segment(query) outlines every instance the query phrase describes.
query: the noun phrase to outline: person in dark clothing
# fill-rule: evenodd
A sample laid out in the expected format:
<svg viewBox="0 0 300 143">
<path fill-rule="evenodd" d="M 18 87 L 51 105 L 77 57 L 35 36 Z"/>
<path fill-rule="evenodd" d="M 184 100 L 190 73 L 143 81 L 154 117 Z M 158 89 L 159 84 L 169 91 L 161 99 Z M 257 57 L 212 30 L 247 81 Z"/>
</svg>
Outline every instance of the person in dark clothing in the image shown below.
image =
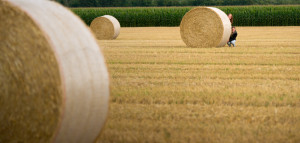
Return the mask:
<svg viewBox="0 0 300 143">
<path fill-rule="evenodd" d="M 230 48 L 232 44 L 234 48 L 235 46 L 235 44 L 237 35 L 238 35 L 236 30 L 234 26 L 232 28 L 232 33 L 228 42 L 227 43 Z"/>
</svg>

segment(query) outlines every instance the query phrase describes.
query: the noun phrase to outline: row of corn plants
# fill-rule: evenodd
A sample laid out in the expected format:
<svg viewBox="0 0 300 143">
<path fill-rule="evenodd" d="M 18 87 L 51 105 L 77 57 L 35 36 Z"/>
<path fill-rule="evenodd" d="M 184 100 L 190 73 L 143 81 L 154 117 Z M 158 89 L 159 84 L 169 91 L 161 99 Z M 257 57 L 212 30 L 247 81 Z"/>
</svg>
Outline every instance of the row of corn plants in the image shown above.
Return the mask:
<svg viewBox="0 0 300 143">
<path fill-rule="evenodd" d="M 83 20 L 88 26 L 92 21 L 93 19 L 99 16 L 106 15 L 112 15 L 118 19 L 122 27 L 138 27 L 161 26 L 179 26 L 181 20 L 185 13 L 192 9 L 194 7 L 152 7 L 148 8 L 70 8 L 73 12 L 83 19 Z M 232 13 L 234 17 L 234 24 L 232 25 L 239 26 L 300 26 L 300 5 L 295 6 L 222 6 L 218 7 L 226 13 Z"/>
</svg>

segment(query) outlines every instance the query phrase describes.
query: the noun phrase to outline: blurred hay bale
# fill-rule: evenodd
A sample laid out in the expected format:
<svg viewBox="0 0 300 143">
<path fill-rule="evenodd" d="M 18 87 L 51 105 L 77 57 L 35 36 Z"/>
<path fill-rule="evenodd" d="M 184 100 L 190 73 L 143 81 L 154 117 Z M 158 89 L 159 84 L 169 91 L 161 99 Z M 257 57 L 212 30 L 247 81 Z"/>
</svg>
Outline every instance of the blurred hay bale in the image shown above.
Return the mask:
<svg viewBox="0 0 300 143">
<path fill-rule="evenodd" d="M 193 9 L 186 13 L 181 22 L 180 27 L 180 31 L 182 40 L 186 43 L 187 46 L 192 47 L 217 47 L 224 46 L 229 39 L 231 32 L 231 25 L 230 21 L 227 16 L 224 12 L 216 8 L 210 7 L 198 7 Z"/>
<path fill-rule="evenodd" d="M 114 17 L 109 15 L 103 15 L 105 16 L 98 17 L 93 20 L 90 26 L 91 30 L 93 31 L 95 35 L 98 40 L 109 40 L 116 39 L 118 36 L 120 32 L 120 24 L 118 20 Z"/>
<path fill-rule="evenodd" d="M 104 124 L 106 117 L 108 105 L 109 87 L 108 75 L 103 56 L 96 42 L 96 40 L 83 22 L 69 10 L 54 2 L 43 0 L 28 0 L 24 1 L 16 0 L 0 0 L 0 94 L 0 142 L 94 142 Z"/>
</svg>

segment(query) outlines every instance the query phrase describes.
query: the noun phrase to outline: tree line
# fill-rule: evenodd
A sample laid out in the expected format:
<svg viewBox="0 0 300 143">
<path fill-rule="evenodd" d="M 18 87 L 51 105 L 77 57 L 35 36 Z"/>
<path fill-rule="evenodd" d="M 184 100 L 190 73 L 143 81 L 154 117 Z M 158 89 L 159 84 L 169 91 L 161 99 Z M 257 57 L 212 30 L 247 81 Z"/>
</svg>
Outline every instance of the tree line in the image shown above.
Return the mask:
<svg viewBox="0 0 300 143">
<path fill-rule="evenodd" d="M 58 2 L 68 7 L 153 7 L 174 6 L 218 6 L 237 5 L 298 5 L 300 4 L 300 0 L 55 0 Z"/>
</svg>

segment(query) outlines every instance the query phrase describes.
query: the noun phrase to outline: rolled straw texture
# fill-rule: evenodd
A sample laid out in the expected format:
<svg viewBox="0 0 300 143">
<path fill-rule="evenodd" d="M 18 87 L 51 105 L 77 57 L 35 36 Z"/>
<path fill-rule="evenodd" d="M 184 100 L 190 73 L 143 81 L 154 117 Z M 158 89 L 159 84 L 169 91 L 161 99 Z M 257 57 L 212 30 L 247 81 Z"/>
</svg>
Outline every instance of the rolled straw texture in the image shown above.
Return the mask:
<svg viewBox="0 0 300 143">
<path fill-rule="evenodd" d="M 210 7 L 198 7 L 193 9 L 186 13 L 181 22 L 180 27 L 180 31 L 182 40 L 184 41 L 187 46 L 192 47 L 219 47 L 224 46 L 229 39 L 231 32 L 231 24 L 229 19 L 226 14 L 222 11 L 216 8 Z"/>
<path fill-rule="evenodd" d="M 44 0 L 0 0 L 0 91 L 0 142 L 79 142 L 86 143 L 95 141 L 105 122 L 108 108 L 109 87 L 108 74 L 104 59 L 96 40 L 87 27 L 81 20 L 70 11 L 59 4 L 55 2 Z"/>
<path fill-rule="evenodd" d="M 105 16 L 98 17 L 93 20 L 90 26 L 91 29 L 95 35 L 98 40 L 109 40 L 116 39 L 118 36 L 120 32 L 120 24 L 118 20 L 114 17 L 109 15 L 103 15 Z"/>
</svg>

